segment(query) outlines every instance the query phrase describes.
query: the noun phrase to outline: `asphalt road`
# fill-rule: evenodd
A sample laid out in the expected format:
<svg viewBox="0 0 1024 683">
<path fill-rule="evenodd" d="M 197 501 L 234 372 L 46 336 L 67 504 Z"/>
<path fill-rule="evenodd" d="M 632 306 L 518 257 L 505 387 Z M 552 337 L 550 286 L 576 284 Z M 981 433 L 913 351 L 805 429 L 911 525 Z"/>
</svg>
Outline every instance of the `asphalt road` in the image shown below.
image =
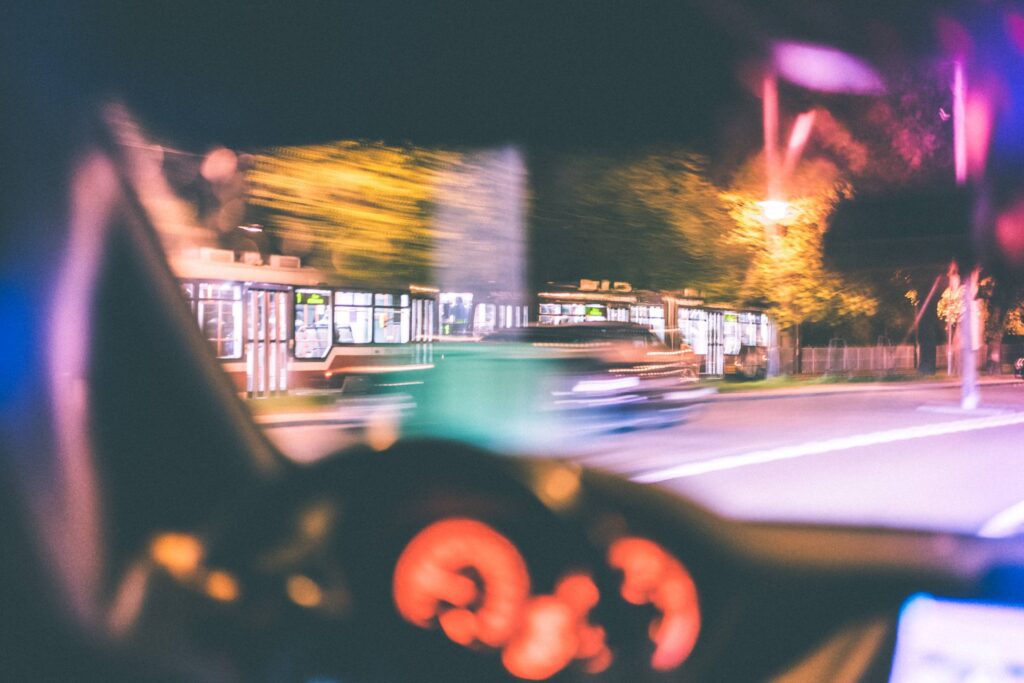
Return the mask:
<svg viewBox="0 0 1024 683">
<path fill-rule="evenodd" d="M 889 527 L 933 529 L 974 534 L 1003 535 L 1024 527 L 1024 384 L 984 385 L 980 409 L 961 411 L 958 388 L 917 385 L 892 390 L 784 396 L 765 393 L 746 397 L 725 396 L 701 409 L 685 424 L 666 429 L 645 430 L 560 441 L 548 453 L 676 491 L 725 515 L 748 519 L 819 522 Z M 312 460 L 359 437 L 341 426 L 299 423 L 267 430 L 280 447 L 297 459 Z"/>
</svg>

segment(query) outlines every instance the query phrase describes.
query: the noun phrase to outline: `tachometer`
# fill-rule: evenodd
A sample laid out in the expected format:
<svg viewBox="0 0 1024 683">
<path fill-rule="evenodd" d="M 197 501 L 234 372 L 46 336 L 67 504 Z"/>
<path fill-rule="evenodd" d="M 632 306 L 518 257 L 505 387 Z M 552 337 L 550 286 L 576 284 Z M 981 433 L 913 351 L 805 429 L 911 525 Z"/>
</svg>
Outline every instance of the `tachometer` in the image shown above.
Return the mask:
<svg viewBox="0 0 1024 683">
<path fill-rule="evenodd" d="M 653 669 L 664 671 L 672 669 L 680 665 L 687 659 L 696 643 L 701 623 L 696 586 L 688 571 L 680 562 L 657 543 L 643 538 L 627 537 L 617 540 L 609 547 L 608 563 L 624 573 L 621 596 L 629 603 L 638 605 L 652 604 L 662 615 L 651 623 L 649 634 L 655 648 L 651 661 Z"/>
<path fill-rule="evenodd" d="M 489 526 L 479 521 L 463 518 L 452 518 L 439 521 L 420 531 L 404 549 L 395 568 L 393 583 L 394 601 L 399 612 L 407 621 L 426 628 L 436 622 L 451 640 L 466 646 L 479 643 L 498 648 L 509 640 L 518 626 L 530 592 L 530 579 L 524 559 L 513 543 Z"/>
</svg>

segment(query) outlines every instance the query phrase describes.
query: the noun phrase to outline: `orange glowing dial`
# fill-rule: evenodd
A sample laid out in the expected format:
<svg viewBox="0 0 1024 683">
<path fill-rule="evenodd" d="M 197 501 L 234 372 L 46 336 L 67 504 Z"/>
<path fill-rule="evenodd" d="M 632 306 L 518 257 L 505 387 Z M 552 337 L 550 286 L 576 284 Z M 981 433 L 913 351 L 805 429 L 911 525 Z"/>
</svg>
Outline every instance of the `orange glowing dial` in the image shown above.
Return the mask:
<svg viewBox="0 0 1024 683">
<path fill-rule="evenodd" d="M 622 571 L 624 576 L 620 594 L 626 601 L 636 605 L 651 604 L 662 614 L 651 623 L 650 637 L 655 646 L 651 664 L 654 669 L 664 671 L 672 669 L 682 664 L 690 654 L 697 640 L 701 623 L 696 587 L 690 574 L 680 562 L 655 542 L 643 538 L 627 537 L 615 541 L 608 550 L 608 561 L 611 566 Z"/>
<path fill-rule="evenodd" d="M 553 595 L 544 595 L 531 598 L 524 613 L 521 626 L 502 654 L 502 662 L 511 674 L 527 680 L 542 680 L 551 677 L 566 667 L 575 659 L 582 660 L 584 668 L 594 674 L 605 669 L 611 664 L 612 656 L 606 644 L 604 628 L 588 623 L 587 615 L 598 602 L 601 594 L 589 575 L 581 573 L 571 573 L 562 578 L 557 584 Z"/>
<path fill-rule="evenodd" d="M 507 643 L 519 626 L 530 591 L 530 579 L 523 556 L 509 540 L 486 524 L 472 519 L 452 518 L 434 523 L 419 532 L 405 548 L 396 565 L 393 582 L 394 601 L 400 615 L 411 623 L 426 628 L 437 624 L 452 641 L 468 646 L 478 643 L 497 648 Z"/>
<path fill-rule="evenodd" d="M 558 673 L 576 659 L 587 672 L 601 672 L 613 662 L 602 627 L 588 622 L 588 615 L 601 598 L 598 587 L 586 572 L 569 572 L 557 582 L 552 595 L 530 596 L 530 580 L 524 559 L 511 541 L 483 522 L 454 517 L 431 524 L 412 539 L 399 557 L 393 580 L 394 601 L 402 618 L 425 629 L 438 625 L 450 640 L 465 646 L 481 645 L 501 650 L 501 662 L 509 673 L 526 680 L 544 680 Z"/>
</svg>

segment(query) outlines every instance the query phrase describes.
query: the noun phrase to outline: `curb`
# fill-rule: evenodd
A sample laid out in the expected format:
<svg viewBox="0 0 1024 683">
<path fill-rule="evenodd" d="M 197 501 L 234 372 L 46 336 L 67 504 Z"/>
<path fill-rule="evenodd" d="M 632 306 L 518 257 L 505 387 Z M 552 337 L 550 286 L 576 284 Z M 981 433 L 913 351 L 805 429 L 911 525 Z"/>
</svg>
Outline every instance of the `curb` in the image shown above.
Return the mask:
<svg viewBox="0 0 1024 683">
<path fill-rule="evenodd" d="M 894 382 L 887 383 L 839 384 L 821 387 L 766 389 L 743 392 L 718 393 L 707 398 L 708 402 L 722 402 L 795 398 L 860 393 L 874 393 L 956 388 L 961 386 L 961 382 Z M 978 382 L 981 387 L 1021 384 L 1022 380 L 1014 378 Z"/>
</svg>

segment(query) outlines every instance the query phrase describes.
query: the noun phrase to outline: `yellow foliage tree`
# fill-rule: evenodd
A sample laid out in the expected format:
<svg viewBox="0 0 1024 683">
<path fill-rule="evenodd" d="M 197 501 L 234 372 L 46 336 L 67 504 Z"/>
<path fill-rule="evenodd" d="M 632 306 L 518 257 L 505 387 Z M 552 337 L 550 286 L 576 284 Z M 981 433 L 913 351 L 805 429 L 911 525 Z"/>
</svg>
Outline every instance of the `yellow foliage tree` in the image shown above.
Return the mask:
<svg viewBox="0 0 1024 683">
<path fill-rule="evenodd" d="M 454 154 L 412 147 L 399 147 L 382 144 L 344 141 L 328 144 L 272 149 L 256 154 L 254 167 L 247 175 L 249 203 L 261 220 L 281 239 L 286 251 L 303 255 L 316 264 L 343 272 L 350 281 L 371 283 L 424 281 L 430 276 L 433 234 L 428 211 L 438 171 L 456 161 Z"/>
<path fill-rule="evenodd" d="M 732 225 L 727 206 L 721 201 L 718 190 L 708 177 L 708 162 L 702 155 L 682 150 L 649 153 L 624 165 L 611 174 L 611 182 L 627 189 L 629 197 L 650 214 L 657 216 L 671 227 L 674 239 L 665 241 L 664 254 L 669 260 L 669 269 L 678 280 L 676 286 L 700 289 L 710 300 L 736 300 L 735 281 L 742 279 L 751 258 L 751 250 L 737 245 L 729 238 Z"/>
<path fill-rule="evenodd" d="M 752 258 L 742 280 L 735 283 L 737 299 L 761 300 L 782 328 L 801 323 L 873 315 L 877 308 L 877 301 L 868 288 L 829 270 L 823 260 L 823 240 L 831 213 L 840 200 L 852 196 L 852 186 L 831 161 L 821 158 L 809 159 L 799 164 L 786 186 L 787 211 L 784 217 L 776 221 L 767 221 L 762 206 L 765 185 L 763 157 L 756 157 L 740 170 L 729 189 L 720 194 L 736 227 L 729 233 L 727 242 L 752 254 Z"/>
</svg>

